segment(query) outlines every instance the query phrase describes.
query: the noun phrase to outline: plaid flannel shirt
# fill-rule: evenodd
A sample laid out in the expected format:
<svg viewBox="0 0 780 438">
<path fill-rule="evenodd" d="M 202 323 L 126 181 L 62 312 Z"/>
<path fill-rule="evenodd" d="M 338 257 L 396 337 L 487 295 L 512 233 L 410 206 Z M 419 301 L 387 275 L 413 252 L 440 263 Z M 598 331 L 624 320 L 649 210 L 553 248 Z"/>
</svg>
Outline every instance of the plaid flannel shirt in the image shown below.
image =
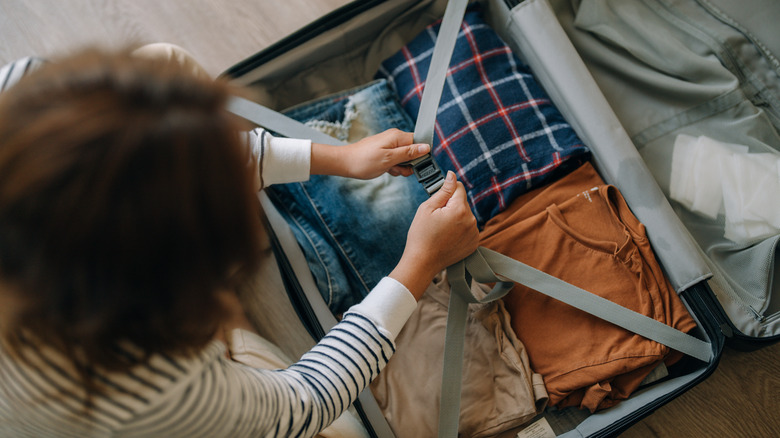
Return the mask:
<svg viewBox="0 0 780 438">
<path fill-rule="evenodd" d="M 590 153 L 548 97 L 529 70 L 491 28 L 483 20 L 479 11 L 471 9 L 466 14 L 456 41 L 437 114 L 432 149 L 434 158 L 443 170 L 453 170 L 466 187 L 469 201 L 480 226 L 505 208 L 518 196 L 540 185 L 547 183 L 587 161 Z M 404 109 L 416 120 L 440 21 L 431 25 L 398 52 L 383 62 L 376 77 L 386 77 L 398 94 Z"/>
</svg>

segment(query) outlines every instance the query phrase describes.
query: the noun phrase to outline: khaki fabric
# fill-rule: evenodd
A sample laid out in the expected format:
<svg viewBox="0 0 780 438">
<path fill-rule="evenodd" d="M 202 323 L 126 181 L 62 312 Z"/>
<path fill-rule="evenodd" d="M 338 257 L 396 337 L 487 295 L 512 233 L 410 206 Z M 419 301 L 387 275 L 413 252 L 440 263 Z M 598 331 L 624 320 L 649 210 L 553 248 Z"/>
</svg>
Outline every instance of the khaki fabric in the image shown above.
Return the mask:
<svg viewBox="0 0 780 438">
<path fill-rule="evenodd" d="M 526 423 L 545 408 L 547 395 L 540 375 L 531 371 L 524 348 L 512 331 L 506 311 L 500 300 L 486 305 L 470 305 L 465 340 L 459 435 L 466 437 L 478 437 L 493 436 Z M 437 436 L 438 414 L 442 379 L 444 344 L 449 295 L 449 286 L 446 280 L 446 273 L 442 273 L 431 284 L 397 339 L 397 350 L 385 369 L 371 385 L 372 392 L 397 437 Z M 486 293 L 476 284 L 473 292 L 479 297 Z"/>
</svg>

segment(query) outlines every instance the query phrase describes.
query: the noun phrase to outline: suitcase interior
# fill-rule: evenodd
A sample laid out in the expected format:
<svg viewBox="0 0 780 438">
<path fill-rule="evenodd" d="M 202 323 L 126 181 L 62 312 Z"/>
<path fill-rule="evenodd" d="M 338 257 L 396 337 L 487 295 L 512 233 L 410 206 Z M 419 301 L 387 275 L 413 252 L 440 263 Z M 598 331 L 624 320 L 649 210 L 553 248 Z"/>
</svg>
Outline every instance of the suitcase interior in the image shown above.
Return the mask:
<svg viewBox="0 0 780 438">
<path fill-rule="evenodd" d="M 594 164 L 605 181 L 618 187 L 634 213 L 646 226 L 651 243 L 662 266 L 699 325 L 693 334 L 711 344 L 715 358 L 709 363 L 696 362 L 685 374 L 642 389 L 617 406 L 588 416 L 562 436 L 609 436 L 627 428 L 711 374 L 714 370 L 727 336 L 735 345 L 749 348 L 778 340 L 780 326 L 762 339 L 742 335 L 740 326 L 719 302 L 708 286 L 709 271 L 701 251 L 673 211 L 576 52 L 569 42 L 545 0 L 484 0 L 483 9 L 490 24 L 524 61 L 528 63 L 554 102 L 593 152 Z M 370 82 L 381 61 L 394 53 L 426 26 L 443 15 L 446 2 L 439 0 L 366 0 L 348 4 L 265 50 L 234 66 L 223 74 L 236 84 L 250 87 L 257 102 L 279 111 L 300 103 Z M 285 280 L 285 286 L 310 333 L 316 338 L 336 320 L 325 310 L 302 255 L 291 233 L 268 199 L 261 196 L 275 236 L 275 249 Z M 554 65 L 567 64 L 566 74 L 556 73 Z M 373 429 L 378 436 L 386 435 L 386 427 L 381 425 Z"/>
</svg>

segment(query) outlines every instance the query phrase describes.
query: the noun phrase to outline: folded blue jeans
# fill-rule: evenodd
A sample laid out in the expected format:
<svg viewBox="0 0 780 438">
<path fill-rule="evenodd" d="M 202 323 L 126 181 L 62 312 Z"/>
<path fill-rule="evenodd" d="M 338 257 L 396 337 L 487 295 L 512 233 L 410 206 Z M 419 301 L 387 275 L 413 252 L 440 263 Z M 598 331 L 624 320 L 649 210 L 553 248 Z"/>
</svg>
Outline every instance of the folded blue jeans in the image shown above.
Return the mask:
<svg viewBox="0 0 780 438">
<path fill-rule="evenodd" d="M 428 196 L 414 178 L 396 177 L 386 174 L 371 180 L 361 180 L 332 176 L 314 175 L 306 182 L 274 185 L 265 189 L 269 197 L 290 226 L 305 256 L 318 288 L 332 312 L 339 315 L 363 299 L 374 286 L 395 267 L 404 249 L 407 232 L 417 208 Z M 288 109 L 284 114 L 349 143 L 394 127 L 408 132 L 414 129 L 412 121 L 402 109 L 395 94 L 384 80 L 378 80 L 357 88 L 322 98 Z"/>
</svg>

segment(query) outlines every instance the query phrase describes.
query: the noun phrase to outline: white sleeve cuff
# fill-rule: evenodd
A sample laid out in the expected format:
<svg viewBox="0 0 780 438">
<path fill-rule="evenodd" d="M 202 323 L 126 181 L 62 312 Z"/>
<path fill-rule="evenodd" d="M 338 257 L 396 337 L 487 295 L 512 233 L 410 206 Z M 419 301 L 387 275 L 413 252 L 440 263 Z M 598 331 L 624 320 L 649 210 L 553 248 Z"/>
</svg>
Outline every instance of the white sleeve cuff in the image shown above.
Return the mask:
<svg viewBox="0 0 780 438">
<path fill-rule="evenodd" d="M 309 179 L 311 162 L 311 140 L 274 137 L 266 131 L 264 136 L 262 130 L 256 130 L 252 153 L 259 159 L 262 155 L 262 169 L 258 169 L 262 175 L 262 179 L 265 185 L 305 181 Z M 265 138 L 265 146 L 261 143 Z"/>
<path fill-rule="evenodd" d="M 393 342 L 417 306 L 417 301 L 408 289 L 398 281 L 389 277 L 384 277 L 368 295 L 358 304 L 351 307 L 348 312 L 357 312 L 370 319 L 380 327 L 388 331 Z"/>
</svg>

